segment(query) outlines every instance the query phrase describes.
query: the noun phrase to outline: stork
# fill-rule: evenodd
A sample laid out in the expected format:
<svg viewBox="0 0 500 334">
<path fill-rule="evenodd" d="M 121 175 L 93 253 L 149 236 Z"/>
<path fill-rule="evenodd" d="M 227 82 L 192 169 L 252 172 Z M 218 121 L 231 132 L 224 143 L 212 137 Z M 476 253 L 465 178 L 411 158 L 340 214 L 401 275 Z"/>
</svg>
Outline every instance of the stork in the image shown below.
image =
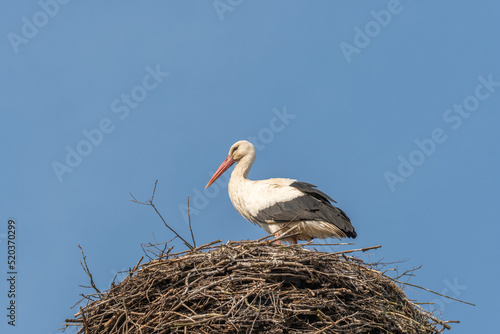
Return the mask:
<svg viewBox="0 0 500 334">
<path fill-rule="evenodd" d="M 228 190 L 231 201 L 236 210 L 246 219 L 259 226 L 277 238 L 291 229 L 297 227 L 295 231 L 300 234 L 282 240 L 296 244 L 298 239 L 309 241 L 315 238 L 323 239 L 333 237 L 340 239 L 345 237 L 356 238 L 357 235 L 346 214 L 340 209 L 331 204 L 334 200 L 311 184 L 292 179 L 276 178 L 254 181 L 247 178 L 250 169 L 256 157 L 256 152 L 254 146 L 246 140 L 242 140 L 233 144 L 227 157 L 214 174 L 206 186 L 205 190 L 213 183 L 230 167 L 236 163 L 228 185 Z"/>
</svg>

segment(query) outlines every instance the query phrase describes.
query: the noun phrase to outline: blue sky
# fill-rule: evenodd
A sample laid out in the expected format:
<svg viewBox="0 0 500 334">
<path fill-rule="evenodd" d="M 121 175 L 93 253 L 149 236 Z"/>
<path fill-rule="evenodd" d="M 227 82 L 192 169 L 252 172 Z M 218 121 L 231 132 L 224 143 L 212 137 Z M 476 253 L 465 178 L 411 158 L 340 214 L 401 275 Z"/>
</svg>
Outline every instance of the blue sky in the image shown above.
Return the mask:
<svg viewBox="0 0 500 334">
<path fill-rule="evenodd" d="M 7 279 L 0 280 L 1 333 L 56 333 L 62 322 L 76 312 L 70 309 L 88 281 L 79 264 L 81 243 L 98 287 L 105 290 L 117 272 L 133 266 L 142 255 L 141 244 L 172 237 L 151 209 L 130 202 L 129 191 L 142 201 L 149 197 L 155 180 L 159 180 L 155 201 L 169 223 L 187 238 L 189 232 L 183 210 L 187 196 L 191 198 L 192 220 L 197 243 L 258 238 L 266 233 L 240 217 L 231 205 L 223 180 L 207 192 L 203 188 L 236 140 L 249 139 L 259 146 L 250 178 L 289 177 L 318 185 L 320 189 L 332 196 L 350 217 L 358 233 L 355 247 L 382 245 L 382 249 L 370 252 L 368 260 L 407 261 L 396 265 L 399 271 L 423 265 L 411 282 L 477 304 L 473 307 L 414 290 L 407 291 L 412 298 L 435 302 L 445 319 L 462 321 L 453 327 L 453 333 L 489 332 L 494 326 L 491 310 L 496 309 L 498 267 L 492 265 L 499 254 L 499 196 L 500 48 L 496 31 L 500 30 L 499 1 L 314 1 L 151 1 L 146 2 L 45 0 L 8 3 L 0 13 L 1 104 L 0 253 L 3 277 L 7 277 L 7 223 L 11 216 L 17 225 L 17 317 L 15 330 L 7 324 Z"/>
</svg>

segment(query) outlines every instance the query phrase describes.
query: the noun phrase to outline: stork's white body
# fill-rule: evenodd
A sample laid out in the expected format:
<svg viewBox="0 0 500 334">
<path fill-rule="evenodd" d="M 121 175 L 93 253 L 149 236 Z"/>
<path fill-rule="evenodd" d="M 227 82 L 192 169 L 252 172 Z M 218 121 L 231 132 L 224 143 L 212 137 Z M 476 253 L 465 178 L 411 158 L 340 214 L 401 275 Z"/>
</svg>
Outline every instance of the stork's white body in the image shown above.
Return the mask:
<svg viewBox="0 0 500 334">
<path fill-rule="evenodd" d="M 295 180 L 283 179 L 273 179 L 254 181 L 239 177 L 233 172 L 228 187 L 229 196 L 234 207 L 241 215 L 250 221 L 259 225 L 269 233 L 274 233 L 280 228 L 275 224 L 260 224 L 255 218 L 259 212 L 275 204 L 280 201 L 289 201 L 301 195 L 300 191 L 288 186 Z"/>
<path fill-rule="evenodd" d="M 254 181 L 239 177 L 235 174 L 236 168 L 231 177 L 228 187 L 229 196 L 233 205 L 238 212 L 248 220 L 258 225 L 270 234 L 274 234 L 281 230 L 281 234 L 297 225 L 298 224 L 299 240 L 310 240 L 314 238 L 319 238 L 324 239 L 330 237 L 335 237 L 340 238 L 346 236 L 339 228 L 332 224 L 319 220 L 298 220 L 292 219 L 286 222 L 277 222 L 272 219 L 267 219 L 263 222 L 255 218 L 261 213 L 267 209 L 281 203 L 291 202 L 303 196 L 308 196 L 301 191 L 291 186 L 296 180 L 291 179 L 275 178 L 264 180 Z"/>
<path fill-rule="evenodd" d="M 249 170 L 255 159 L 255 150 L 252 144 L 246 141 L 240 141 L 233 145 L 228 157 L 215 174 L 207 187 L 218 177 L 234 163 L 237 162 L 230 179 L 228 187 L 229 196 L 234 207 L 242 216 L 261 227 L 269 233 L 274 234 L 278 232 L 283 233 L 296 226 L 299 234 L 295 237 L 301 240 L 310 240 L 314 238 L 345 237 L 356 237 L 356 233 L 345 213 L 330 203 L 332 199 L 312 185 L 291 179 L 279 178 L 255 181 L 247 179 Z"/>
</svg>

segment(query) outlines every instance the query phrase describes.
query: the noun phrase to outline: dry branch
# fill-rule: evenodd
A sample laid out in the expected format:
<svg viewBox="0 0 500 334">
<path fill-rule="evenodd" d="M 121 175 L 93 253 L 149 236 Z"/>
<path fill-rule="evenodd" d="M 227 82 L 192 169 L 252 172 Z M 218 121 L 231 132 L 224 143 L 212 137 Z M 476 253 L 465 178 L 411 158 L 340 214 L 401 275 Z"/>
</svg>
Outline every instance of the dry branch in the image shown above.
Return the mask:
<svg viewBox="0 0 500 334">
<path fill-rule="evenodd" d="M 80 263 L 81 265 L 87 275 L 89 276 L 91 285 L 90 287 L 91 287 L 99 294 L 101 294 L 101 291 L 97 288 L 93 279 L 93 277 L 89 269 L 86 261 L 86 257 L 84 253 L 83 248 L 79 245 L 77 246 L 80 248 L 82 255 L 83 263 L 81 260 Z M 81 286 L 84 287 L 88 287 L 86 286 Z"/>
<path fill-rule="evenodd" d="M 194 248 L 196 248 L 196 243 L 193 232 L 191 223 L 190 208 L 190 199 L 188 195 L 187 200 L 187 210 L 188 222 L 191 235 L 193 243 Z"/>
<path fill-rule="evenodd" d="M 141 202 L 136 199 L 130 192 L 129 194 L 131 195 L 132 199 L 129 200 L 132 202 L 137 203 L 143 205 L 147 205 L 152 207 L 168 229 L 176 235 L 176 237 L 180 239 L 189 249 L 193 249 L 194 247 L 190 244 L 176 232 L 173 228 L 168 225 L 163 217 L 156 207 L 153 201 L 154 199 L 155 194 L 158 181 L 156 179 L 155 183 L 151 198 L 145 202 Z M 191 229 L 191 225 L 189 222 L 190 226 L 190 230 Z M 193 242 L 194 240 L 194 235 L 193 237 Z M 192 233 L 192 229 L 191 231 L 191 235 Z"/>
</svg>

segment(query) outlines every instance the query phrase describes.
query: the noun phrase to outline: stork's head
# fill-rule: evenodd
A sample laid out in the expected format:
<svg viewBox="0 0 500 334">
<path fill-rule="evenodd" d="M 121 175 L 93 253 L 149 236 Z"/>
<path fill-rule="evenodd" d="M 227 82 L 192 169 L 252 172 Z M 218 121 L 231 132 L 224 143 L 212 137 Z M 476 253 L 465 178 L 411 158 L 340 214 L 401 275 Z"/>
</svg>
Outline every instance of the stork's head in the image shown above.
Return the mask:
<svg viewBox="0 0 500 334">
<path fill-rule="evenodd" d="M 229 168 L 234 164 L 242 160 L 247 160 L 249 164 L 253 163 L 256 154 L 254 146 L 249 142 L 245 140 L 241 140 L 232 145 L 230 149 L 227 157 L 214 174 L 208 183 L 206 187 L 207 188 L 213 183 Z"/>
<path fill-rule="evenodd" d="M 249 142 L 245 140 L 241 140 L 232 145 L 232 146 L 229 151 L 228 157 L 232 157 L 232 159 L 236 162 L 240 161 L 243 158 L 247 156 L 255 156 L 255 149 L 253 145 Z"/>
</svg>

